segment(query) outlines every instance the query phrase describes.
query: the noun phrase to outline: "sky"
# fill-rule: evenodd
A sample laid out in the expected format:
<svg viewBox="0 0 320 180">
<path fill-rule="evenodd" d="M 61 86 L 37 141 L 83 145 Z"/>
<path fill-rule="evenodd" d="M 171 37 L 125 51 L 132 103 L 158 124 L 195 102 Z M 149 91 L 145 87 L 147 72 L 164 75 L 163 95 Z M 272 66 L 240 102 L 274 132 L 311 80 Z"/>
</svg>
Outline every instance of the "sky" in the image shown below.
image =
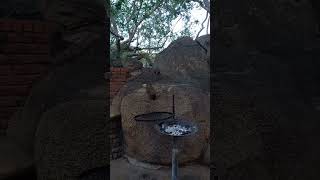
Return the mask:
<svg viewBox="0 0 320 180">
<path fill-rule="evenodd" d="M 201 25 L 205 18 L 206 18 L 206 14 L 207 12 L 203 8 L 195 6 L 191 11 L 191 22 L 198 20 L 199 22 L 200 23 L 196 26 L 192 26 L 191 32 L 192 31 L 193 33 L 194 31 L 192 39 L 193 38 L 195 39 L 197 35 L 201 28 Z M 179 21 L 178 20 L 179 18 L 179 17 L 175 20 L 174 20 L 172 24 L 175 25 L 174 32 L 177 32 L 182 30 L 184 25 L 184 21 L 182 20 Z M 205 28 L 203 29 L 199 35 L 199 36 L 207 34 L 206 31 L 207 31 L 206 27 L 208 22 L 210 23 L 210 15 L 205 22 L 204 25 Z M 209 23 L 208 33 L 210 34 L 210 25 Z M 167 42 L 165 46 L 166 47 L 171 43 L 169 42 Z M 177 20 L 178 22 L 177 24 Z"/>
<path fill-rule="evenodd" d="M 199 31 L 200 31 L 202 22 L 205 20 L 207 11 L 202 8 L 195 4 L 195 5 L 191 11 L 191 17 L 190 22 L 194 22 L 196 20 L 200 21 L 198 25 L 193 25 L 191 29 L 192 34 L 192 38 L 195 39 Z M 183 30 L 184 28 L 184 21 L 178 17 L 172 23 L 172 27 L 174 27 L 173 32 L 178 32 Z M 199 35 L 199 36 L 207 34 L 207 25 L 208 21 L 210 24 L 210 15 L 205 22 L 204 25 L 205 28 L 203 29 Z M 164 47 L 165 48 L 172 42 L 168 40 L 165 44 Z M 208 33 L 210 34 L 210 25 L 209 23 Z M 137 42 L 135 41 L 131 44 L 135 44 Z"/>
<path fill-rule="evenodd" d="M 201 24 L 204 20 L 206 16 L 206 12 L 203 8 L 199 7 L 194 7 L 191 12 L 191 21 L 199 20 L 198 21 L 200 22 L 198 26 L 194 26 L 192 29 L 192 31 L 195 31 L 194 36 L 195 37 L 201 28 Z M 180 21 L 179 21 L 175 28 L 175 31 L 180 31 L 184 28 L 183 27 L 184 24 L 182 20 Z M 206 28 L 200 33 L 200 36 L 206 34 Z M 209 16 L 204 24 L 204 26 L 207 27 L 208 20 L 210 23 Z M 175 24 L 178 18 L 172 23 Z M 210 25 L 209 27 L 209 34 L 210 32 Z"/>
</svg>

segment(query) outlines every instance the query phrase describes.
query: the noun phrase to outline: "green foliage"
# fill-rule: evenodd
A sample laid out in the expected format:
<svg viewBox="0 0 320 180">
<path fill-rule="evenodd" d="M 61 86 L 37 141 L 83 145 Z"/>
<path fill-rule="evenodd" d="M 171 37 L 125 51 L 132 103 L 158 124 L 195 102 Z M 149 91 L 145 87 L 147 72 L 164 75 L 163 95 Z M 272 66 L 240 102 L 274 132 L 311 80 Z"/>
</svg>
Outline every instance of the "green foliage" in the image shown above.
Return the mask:
<svg viewBox="0 0 320 180">
<path fill-rule="evenodd" d="M 151 54 L 162 50 L 165 44 L 174 40 L 181 36 L 191 36 L 190 26 L 193 25 L 190 21 L 190 10 L 196 5 L 189 0 L 110 0 L 110 13 L 115 22 L 116 23 L 112 25 L 117 27 L 118 33 L 125 39 L 121 41 L 122 45 L 127 47 L 132 46 L 137 46 L 145 50 L 140 50 L 140 53 L 147 53 Z M 173 32 L 174 25 L 173 21 L 179 18 L 185 21 L 184 29 L 179 32 Z M 112 46 L 115 46 L 115 36 L 110 35 L 111 39 L 110 41 Z M 152 57 L 147 57 L 148 61 L 152 61 Z M 119 56 L 125 58 L 126 54 Z M 120 52 L 124 54 L 124 51 Z"/>
</svg>

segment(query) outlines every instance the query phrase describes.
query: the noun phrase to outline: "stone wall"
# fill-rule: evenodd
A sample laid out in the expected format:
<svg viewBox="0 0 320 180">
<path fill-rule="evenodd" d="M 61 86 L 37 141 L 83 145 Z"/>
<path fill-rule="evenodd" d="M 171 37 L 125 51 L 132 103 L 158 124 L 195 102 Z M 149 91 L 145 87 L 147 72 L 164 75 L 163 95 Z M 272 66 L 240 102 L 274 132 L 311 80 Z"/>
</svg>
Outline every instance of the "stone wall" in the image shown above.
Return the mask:
<svg viewBox="0 0 320 180">
<path fill-rule="evenodd" d="M 49 58 L 50 52 L 49 43 L 50 29 L 52 29 L 52 24 L 39 21 L 16 20 L 4 19 L 0 19 L 0 134 L 5 134 L 5 131 L 8 125 L 8 121 L 10 118 L 17 110 L 23 106 L 26 99 L 33 84 L 41 77 L 45 75 L 50 65 Z"/>
</svg>

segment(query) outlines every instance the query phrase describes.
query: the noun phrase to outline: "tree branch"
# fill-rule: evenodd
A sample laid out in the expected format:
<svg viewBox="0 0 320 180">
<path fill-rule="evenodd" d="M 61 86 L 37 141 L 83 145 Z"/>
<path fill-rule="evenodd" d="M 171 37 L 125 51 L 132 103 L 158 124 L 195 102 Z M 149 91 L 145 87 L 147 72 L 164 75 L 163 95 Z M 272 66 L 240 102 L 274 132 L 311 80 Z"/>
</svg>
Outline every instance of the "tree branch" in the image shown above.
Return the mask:
<svg viewBox="0 0 320 180">
<path fill-rule="evenodd" d="M 115 35 L 117 39 L 123 40 L 124 38 L 118 34 L 117 34 L 110 29 L 110 33 L 114 35 L 114 37 Z"/>
<path fill-rule="evenodd" d="M 144 15 L 143 15 L 142 19 L 135 24 L 135 26 L 131 32 L 129 32 L 129 38 L 123 42 L 122 43 L 126 44 L 126 43 L 130 44 L 131 43 L 133 38 L 136 33 L 138 28 L 142 23 L 145 20 L 151 16 L 155 11 L 156 10 L 163 4 L 163 2 L 167 1 L 166 0 L 162 0 L 164 1 L 160 1 L 157 5 L 153 6 L 155 7 L 148 12 L 150 13 L 148 13 Z"/>
<path fill-rule="evenodd" d="M 210 18 L 207 23 L 206 35 L 207 34 L 209 34 L 209 30 L 210 20 Z"/>
<path fill-rule="evenodd" d="M 204 1 L 198 0 L 191 0 L 195 2 L 196 2 L 204 9 L 210 14 L 210 4 L 209 0 L 202 0 Z"/>
<path fill-rule="evenodd" d="M 134 0 L 132 7 L 130 8 L 130 12 L 132 12 L 130 16 L 128 16 L 128 18 L 126 20 L 127 24 L 128 23 L 132 20 L 134 15 L 135 15 L 136 11 L 136 5 L 135 5 L 137 0 Z M 133 11 L 132 9 L 133 7 Z"/>
<path fill-rule="evenodd" d="M 206 18 L 204 20 L 201 25 L 201 28 L 196 37 L 197 39 L 204 28 L 204 24 L 208 17 L 209 13 L 207 11 L 206 16 Z"/>
<path fill-rule="evenodd" d="M 123 40 L 124 38 L 120 35 L 119 34 L 119 33 L 116 22 L 113 16 L 110 16 L 110 20 L 112 27 L 111 25 L 112 29 L 110 27 L 110 31 L 115 37 L 116 35 L 117 39 Z"/>
<path fill-rule="evenodd" d="M 163 48 L 163 46 L 158 46 L 160 47 L 134 47 L 137 48 L 139 50 L 157 50 Z"/>
</svg>

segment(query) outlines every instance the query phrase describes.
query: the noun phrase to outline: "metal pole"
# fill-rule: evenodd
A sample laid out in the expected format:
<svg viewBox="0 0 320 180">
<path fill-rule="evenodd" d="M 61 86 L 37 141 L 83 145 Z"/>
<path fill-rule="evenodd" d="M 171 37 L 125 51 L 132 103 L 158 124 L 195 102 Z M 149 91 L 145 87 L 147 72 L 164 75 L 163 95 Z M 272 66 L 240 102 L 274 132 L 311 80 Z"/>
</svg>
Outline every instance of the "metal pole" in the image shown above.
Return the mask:
<svg viewBox="0 0 320 180">
<path fill-rule="evenodd" d="M 175 98 L 173 93 L 172 98 L 172 107 L 173 119 L 175 119 Z"/>
<path fill-rule="evenodd" d="M 177 157 L 178 150 L 176 146 L 176 139 L 173 135 L 173 142 L 172 157 L 172 178 L 170 179 L 174 180 L 178 180 L 178 165 L 176 155 Z"/>
</svg>

